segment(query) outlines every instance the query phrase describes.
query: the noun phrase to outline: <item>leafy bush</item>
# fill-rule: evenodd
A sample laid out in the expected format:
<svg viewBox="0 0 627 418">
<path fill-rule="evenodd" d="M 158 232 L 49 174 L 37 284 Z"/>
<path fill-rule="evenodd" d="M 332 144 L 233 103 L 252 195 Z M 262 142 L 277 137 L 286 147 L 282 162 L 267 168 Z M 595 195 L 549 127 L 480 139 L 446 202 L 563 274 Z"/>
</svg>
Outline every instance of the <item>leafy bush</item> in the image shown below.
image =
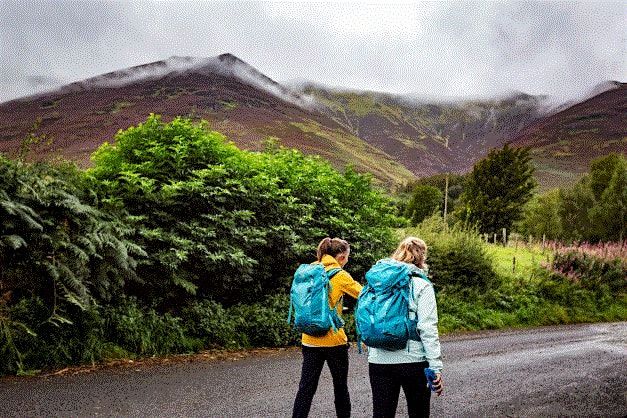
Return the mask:
<svg viewBox="0 0 627 418">
<path fill-rule="evenodd" d="M 299 152 L 272 147 L 262 153 L 240 151 L 219 133 L 207 131 L 206 125 L 179 118 L 164 124 L 158 116 L 151 116 L 146 122 L 117 134 L 115 146 L 104 144 L 94 155 L 93 181 L 104 203 L 127 212 L 126 220 L 137 228 L 136 240 L 150 253 L 149 262 L 138 266 L 139 275 L 147 282 L 133 292 L 137 297 L 159 302 L 164 310 L 196 297 L 212 299 L 228 305 L 253 302 L 262 296 L 286 289 L 293 271 L 299 262 L 312 261 L 316 244 L 326 235 L 343 237 L 353 245 L 352 266 L 357 273 L 363 273 L 379 254 L 390 249 L 392 235 L 389 227 L 398 223 L 390 200 L 371 186 L 370 179 L 348 168 L 343 175 L 320 158 L 308 157 Z"/>
<path fill-rule="evenodd" d="M 287 322 L 287 314 L 289 306 L 289 295 L 276 295 L 269 297 L 261 303 L 250 305 L 239 304 L 225 309 L 219 304 L 213 301 L 194 302 L 191 306 L 183 310 L 181 314 L 188 334 L 201 339 L 207 347 L 245 348 L 250 347 L 276 347 L 294 344 L 299 340 L 300 334 L 296 333 Z"/>
<path fill-rule="evenodd" d="M 203 341 L 204 346 L 208 348 L 240 348 L 247 345 L 247 340 L 246 336 L 237 334 L 236 330 L 237 318 L 232 317 L 229 311 L 218 303 L 211 300 L 204 300 L 200 301 L 194 301 L 180 312 L 183 321 L 183 325 L 187 334 Z"/>
<path fill-rule="evenodd" d="M 562 225 L 564 226 L 562 239 L 579 241 L 585 239 L 591 239 L 594 235 L 598 240 L 598 235 L 595 233 L 589 211 L 595 204 L 595 199 L 589 184 L 589 179 L 585 176 L 571 188 L 561 189 L 559 193 L 560 199 L 559 213 Z"/>
<path fill-rule="evenodd" d="M 94 299 L 107 300 L 114 296 L 127 280 L 135 280 L 135 257 L 145 255 L 142 249 L 126 239 L 130 231 L 117 219 L 95 208 L 93 196 L 81 183 L 80 173 L 71 165 L 53 166 L 46 164 L 27 165 L 0 157 L 0 237 L 0 276 L 7 301 L 31 294 L 39 295 L 51 306 L 58 308 L 53 312 L 59 316 L 66 304 L 73 304 L 85 309 Z"/>
<path fill-rule="evenodd" d="M 525 206 L 522 220 L 516 226 L 516 230 L 524 236 L 546 237 L 548 239 L 557 239 L 563 235 L 563 227 L 559 212 L 560 208 L 560 193 L 558 188 L 541 195 L 534 196 Z"/>
<path fill-rule="evenodd" d="M 96 307 L 92 306 L 86 309 L 81 309 L 76 306 L 68 306 L 62 320 L 51 315 L 49 306 L 42 298 L 34 296 L 21 299 L 10 307 L 4 309 L 5 318 L 0 318 L 4 331 L 0 336 L 0 349 L 3 353 L 0 369 L 0 373 L 15 372 L 24 372 L 30 370 L 61 366 L 74 363 L 91 363 L 102 359 L 103 322 Z"/>
<path fill-rule="evenodd" d="M 296 343 L 300 338 L 300 334 L 293 331 L 291 326 L 287 322 L 287 314 L 289 306 L 289 297 L 286 295 L 278 295 L 266 299 L 263 304 L 243 305 L 237 305 L 229 309 L 229 315 L 236 319 L 236 334 L 247 336 L 246 346 L 260 347 L 273 347 L 290 345 Z"/>
<path fill-rule="evenodd" d="M 99 358 L 99 342 L 102 329 L 96 302 L 107 302 L 117 298 L 126 283 L 138 280 L 135 274 L 136 259 L 144 256 L 143 250 L 128 239 L 130 231 L 119 219 L 95 208 L 94 196 L 84 182 L 81 173 L 73 165 L 25 164 L 20 161 L 11 161 L 0 156 L 0 351 L 2 355 L 0 372 L 14 371 L 79 362 L 89 362 Z"/>
<path fill-rule="evenodd" d="M 428 257 L 429 271 L 435 285 L 453 287 L 460 291 L 472 288 L 485 289 L 496 283 L 497 276 L 493 268 L 492 262 L 484 247 L 484 243 L 474 231 L 467 231 L 459 226 L 448 227 L 440 216 L 434 215 L 424 221 L 414 229 L 405 230 L 406 235 L 414 235 L 424 239 L 428 247 Z"/>
<path fill-rule="evenodd" d="M 159 314 L 154 310 L 141 307 L 134 298 L 130 298 L 118 306 L 106 308 L 104 313 L 106 334 L 105 339 L 114 343 L 128 352 L 144 356 L 159 355 L 180 352 L 193 352 L 203 347 L 202 342 L 188 338 L 185 334 L 181 319 L 168 313 Z"/>
</svg>

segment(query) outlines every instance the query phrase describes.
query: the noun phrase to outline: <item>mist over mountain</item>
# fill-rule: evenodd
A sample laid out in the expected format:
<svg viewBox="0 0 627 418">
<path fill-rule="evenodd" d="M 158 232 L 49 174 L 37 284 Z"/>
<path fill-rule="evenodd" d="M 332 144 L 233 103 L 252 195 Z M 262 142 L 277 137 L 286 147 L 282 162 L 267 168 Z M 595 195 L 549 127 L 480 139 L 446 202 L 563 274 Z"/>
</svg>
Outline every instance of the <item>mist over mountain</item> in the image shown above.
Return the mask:
<svg viewBox="0 0 627 418">
<path fill-rule="evenodd" d="M 585 170 L 592 157 L 606 151 L 625 152 L 625 112 L 625 84 L 616 82 L 608 82 L 598 86 L 583 103 L 556 103 L 551 97 L 531 95 L 517 91 L 493 97 L 478 97 L 470 99 L 433 98 L 411 94 L 397 95 L 388 93 L 338 88 L 303 80 L 281 85 L 231 53 L 208 58 L 174 56 L 167 59 L 111 72 L 69 84 L 48 92 L 14 100 L 0 104 L 0 151 L 15 153 L 26 135 L 45 135 L 48 141 L 37 146 L 31 154 L 32 158 L 47 158 L 57 155 L 73 159 L 84 165 L 89 165 L 89 156 L 102 142 L 112 141 L 116 131 L 141 122 L 151 113 L 162 114 L 166 120 L 180 115 L 209 121 L 212 129 L 220 131 L 243 148 L 260 150 L 266 137 L 275 137 L 284 145 L 327 158 L 340 168 L 350 164 L 387 184 L 401 184 L 414 177 L 446 172 L 464 173 L 491 149 L 509 142 L 534 147 L 539 180 L 546 187 L 570 182 Z M 585 129 L 572 129 L 565 134 L 555 127 L 578 106 L 577 117 L 584 118 L 591 115 Z M 554 132 L 541 139 L 538 132 Z"/>
</svg>

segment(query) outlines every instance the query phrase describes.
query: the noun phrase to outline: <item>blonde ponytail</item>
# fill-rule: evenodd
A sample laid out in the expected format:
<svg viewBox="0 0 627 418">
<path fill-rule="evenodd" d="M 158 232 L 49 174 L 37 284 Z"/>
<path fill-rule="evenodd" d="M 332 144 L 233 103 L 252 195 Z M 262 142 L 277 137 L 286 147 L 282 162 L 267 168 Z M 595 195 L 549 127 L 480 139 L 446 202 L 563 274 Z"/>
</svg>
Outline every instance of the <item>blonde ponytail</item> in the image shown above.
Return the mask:
<svg viewBox="0 0 627 418">
<path fill-rule="evenodd" d="M 393 259 L 413 264 L 422 269 L 426 269 L 428 267 L 426 263 L 427 248 L 426 244 L 422 239 L 415 237 L 406 237 L 400 244 L 392 256 Z"/>
</svg>

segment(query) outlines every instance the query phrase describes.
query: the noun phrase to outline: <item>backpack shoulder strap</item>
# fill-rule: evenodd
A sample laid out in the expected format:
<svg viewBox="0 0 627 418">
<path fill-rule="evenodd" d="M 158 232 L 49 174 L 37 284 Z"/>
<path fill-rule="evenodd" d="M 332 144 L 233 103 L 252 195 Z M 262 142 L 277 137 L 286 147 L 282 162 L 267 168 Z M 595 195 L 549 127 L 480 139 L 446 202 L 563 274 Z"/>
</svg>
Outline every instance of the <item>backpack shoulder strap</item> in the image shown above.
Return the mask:
<svg viewBox="0 0 627 418">
<path fill-rule="evenodd" d="M 327 271 L 326 272 L 326 273 L 330 280 L 332 278 L 338 273 L 343 270 L 340 268 L 334 268 Z"/>
<path fill-rule="evenodd" d="M 410 276 L 413 277 L 418 277 L 428 282 L 428 283 L 432 283 L 431 282 L 426 275 L 422 270 L 413 270 L 410 272 Z"/>
<path fill-rule="evenodd" d="M 431 284 L 431 282 L 426 275 L 423 270 L 413 269 L 409 272 L 410 279 L 409 282 L 409 296 L 414 303 L 415 303 L 414 292 L 414 287 L 415 285 L 412 279 L 413 277 L 417 277 L 423 280 L 427 283 Z M 417 316 L 417 309 L 415 312 Z"/>
<path fill-rule="evenodd" d="M 329 279 L 329 284 L 328 282 L 329 290 L 329 299 L 331 296 L 332 286 L 330 282 L 330 281 L 335 275 L 341 271 L 342 271 L 342 268 L 335 268 L 328 270 L 326 273 Z M 333 307 L 333 310 L 336 310 L 338 305 L 343 299 L 343 294 L 337 301 Z"/>
</svg>

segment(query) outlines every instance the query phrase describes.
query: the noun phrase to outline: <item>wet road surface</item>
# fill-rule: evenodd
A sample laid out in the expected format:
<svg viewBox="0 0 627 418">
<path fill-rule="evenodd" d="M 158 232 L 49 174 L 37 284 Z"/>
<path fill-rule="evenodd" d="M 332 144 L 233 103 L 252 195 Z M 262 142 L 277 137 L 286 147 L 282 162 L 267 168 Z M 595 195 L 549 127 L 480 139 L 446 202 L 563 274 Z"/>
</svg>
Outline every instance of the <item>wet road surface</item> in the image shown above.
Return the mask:
<svg viewBox="0 0 627 418">
<path fill-rule="evenodd" d="M 627 322 L 619 323 L 548 327 L 500 332 L 496 331 L 453 336 L 443 338 L 445 396 L 432 398 L 432 417 L 520 416 L 584 416 L 627 417 Z M 0 378 L 0 417 L 51 416 L 133 416 L 230 417 L 289 417 L 298 383 L 301 363 L 300 351 L 295 349 L 244 358 L 238 361 L 199 361 L 161 365 L 144 365 L 138 368 L 114 367 L 85 374 L 27 378 Z M 354 346 L 351 350 L 349 381 L 354 417 L 371 417 L 371 396 L 368 378 L 366 356 L 358 354 Z M 330 373 L 325 367 L 312 408 L 311 417 L 334 417 L 333 394 Z M 407 415 L 402 394 L 397 415 L 401 417 Z"/>
</svg>

